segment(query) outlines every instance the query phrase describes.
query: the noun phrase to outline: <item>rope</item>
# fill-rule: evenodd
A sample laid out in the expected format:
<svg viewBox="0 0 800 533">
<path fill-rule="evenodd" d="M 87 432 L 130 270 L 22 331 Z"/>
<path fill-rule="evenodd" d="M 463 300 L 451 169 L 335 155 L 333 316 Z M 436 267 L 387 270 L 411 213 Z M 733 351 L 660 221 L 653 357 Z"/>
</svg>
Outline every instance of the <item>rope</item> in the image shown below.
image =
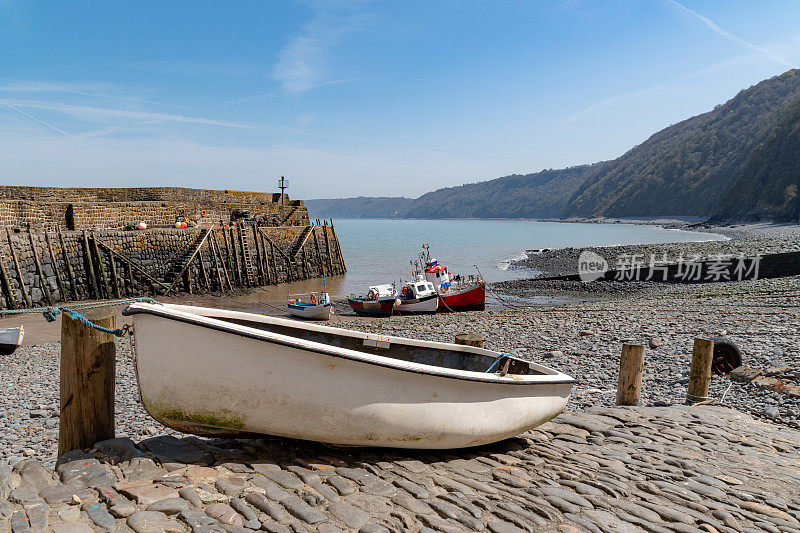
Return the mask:
<svg viewBox="0 0 800 533">
<path fill-rule="evenodd" d="M 486 373 L 491 373 L 492 371 L 498 363 L 505 359 L 509 357 L 509 355 L 507 354 L 503 354 L 498 357 L 495 360 L 492 364 L 485 372 Z"/>
<path fill-rule="evenodd" d="M 56 320 L 57 316 L 61 313 L 69 315 L 72 319 L 77 320 L 87 326 L 102 332 L 114 335 L 118 337 L 122 337 L 128 332 L 129 328 L 127 324 L 121 328 L 112 329 L 97 325 L 90 321 L 82 314 L 79 311 L 87 309 L 109 307 L 124 304 L 139 302 L 144 302 L 154 304 L 159 304 L 161 303 L 149 297 L 139 297 L 137 298 L 132 298 L 82 304 L 77 304 L 73 306 L 51 307 L 42 307 L 14 310 L 0 310 L 0 317 L 8 315 L 15 315 L 33 313 L 41 313 L 48 322 L 52 322 Z"/>
</svg>

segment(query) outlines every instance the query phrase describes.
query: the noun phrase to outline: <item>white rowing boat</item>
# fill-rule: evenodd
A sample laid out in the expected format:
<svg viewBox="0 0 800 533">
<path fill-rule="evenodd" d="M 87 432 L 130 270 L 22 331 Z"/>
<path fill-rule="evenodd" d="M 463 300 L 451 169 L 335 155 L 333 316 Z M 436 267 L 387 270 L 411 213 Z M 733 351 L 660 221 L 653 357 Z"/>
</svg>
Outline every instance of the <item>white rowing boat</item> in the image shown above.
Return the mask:
<svg viewBox="0 0 800 533">
<path fill-rule="evenodd" d="M 333 305 L 327 292 L 315 293 L 289 294 L 287 300 L 287 307 L 289 314 L 295 317 L 312 320 L 329 320 L 333 311 Z"/>
<path fill-rule="evenodd" d="M 0 355 L 11 355 L 21 344 L 24 337 L 24 329 L 22 325 L 17 327 L 7 328 L 0 328 Z"/>
<path fill-rule="evenodd" d="M 382 446 L 408 448 L 457 448 L 492 443 L 521 433 L 557 416 L 566 405 L 574 379 L 544 366 L 481 348 L 370 334 L 263 315 L 188 306 L 134 303 L 123 311 L 134 318 L 136 368 L 142 401 L 148 413 L 160 423 L 181 431 L 203 435 L 269 434 L 343 445 Z"/>
</svg>

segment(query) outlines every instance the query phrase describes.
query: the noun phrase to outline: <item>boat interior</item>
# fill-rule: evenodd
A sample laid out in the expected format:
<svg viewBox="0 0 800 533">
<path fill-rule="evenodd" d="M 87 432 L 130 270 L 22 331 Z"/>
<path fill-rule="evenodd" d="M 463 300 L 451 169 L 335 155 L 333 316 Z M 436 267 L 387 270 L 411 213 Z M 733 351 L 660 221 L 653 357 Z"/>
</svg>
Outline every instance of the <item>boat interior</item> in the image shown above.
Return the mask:
<svg viewBox="0 0 800 533">
<path fill-rule="evenodd" d="M 196 314 L 261 330 L 356 351 L 405 361 L 451 369 L 478 372 L 485 372 L 489 370 L 503 374 L 522 375 L 543 375 L 550 374 L 546 368 L 511 356 L 506 356 L 499 359 L 495 352 L 464 346 L 459 346 L 368 334 L 361 332 L 323 326 L 312 326 L 291 320 L 260 315 L 241 313 L 230 313 L 220 310 L 196 308 L 189 311 Z M 491 356 L 474 352 L 487 351 Z M 453 346 L 453 350 L 446 347 Z"/>
</svg>

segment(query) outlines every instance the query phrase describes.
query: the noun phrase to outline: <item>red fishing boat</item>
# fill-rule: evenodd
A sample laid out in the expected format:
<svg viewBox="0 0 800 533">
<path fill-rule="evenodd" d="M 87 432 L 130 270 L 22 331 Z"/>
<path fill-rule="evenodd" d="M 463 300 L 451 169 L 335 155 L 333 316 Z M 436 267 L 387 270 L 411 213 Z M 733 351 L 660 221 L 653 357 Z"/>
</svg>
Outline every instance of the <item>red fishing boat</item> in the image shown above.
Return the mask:
<svg viewBox="0 0 800 533">
<path fill-rule="evenodd" d="M 423 245 L 423 251 L 420 255 L 420 260 L 424 266 L 425 278 L 433 284 L 439 295 L 438 311 L 462 311 L 485 310 L 485 303 L 486 285 L 480 275 L 464 277 L 460 275 L 453 277 L 443 265 L 439 265 L 436 259 L 430 257 L 428 245 Z"/>
<path fill-rule="evenodd" d="M 392 315 L 394 307 L 397 301 L 396 288 L 390 284 L 371 286 L 367 296 L 358 297 L 351 295 L 348 299 L 348 303 L 357 315 L 366 316 L 387 317 Z"/>
</svg>

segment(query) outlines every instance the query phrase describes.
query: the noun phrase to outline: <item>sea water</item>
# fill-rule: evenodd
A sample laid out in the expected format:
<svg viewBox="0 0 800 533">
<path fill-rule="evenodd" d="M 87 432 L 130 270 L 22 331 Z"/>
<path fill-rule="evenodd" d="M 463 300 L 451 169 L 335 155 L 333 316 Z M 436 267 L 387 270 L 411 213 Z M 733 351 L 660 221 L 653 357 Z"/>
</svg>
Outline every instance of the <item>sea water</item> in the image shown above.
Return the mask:
<svg viewBox="0 0 800 533">
<path fill-rule="evenodd" d="M 665 228 L 652 225 L 542 222 L 526 220 L 484 220 L 444 219 L 434 220 L 382 219 L 338 219 L 333 222 L 342 248 L 347 270 L 346 275 L 334 281 L 329 288 L 333 297 L 365 293 L 370 285 L 397 282 L 411 279 L 412 261 L 417 260 L 424 244 L 428 244 L 431 254 L 453 274 L 476 274 L 478 269 L 487 282 L 492 282 L 531 277 L 537 274 L 529 270 L 510 267 L 512 260 L 526 257 L 526 250 L 548 248 L 679 242 L 725 239 L 721 235 Z"/>
</svg>

